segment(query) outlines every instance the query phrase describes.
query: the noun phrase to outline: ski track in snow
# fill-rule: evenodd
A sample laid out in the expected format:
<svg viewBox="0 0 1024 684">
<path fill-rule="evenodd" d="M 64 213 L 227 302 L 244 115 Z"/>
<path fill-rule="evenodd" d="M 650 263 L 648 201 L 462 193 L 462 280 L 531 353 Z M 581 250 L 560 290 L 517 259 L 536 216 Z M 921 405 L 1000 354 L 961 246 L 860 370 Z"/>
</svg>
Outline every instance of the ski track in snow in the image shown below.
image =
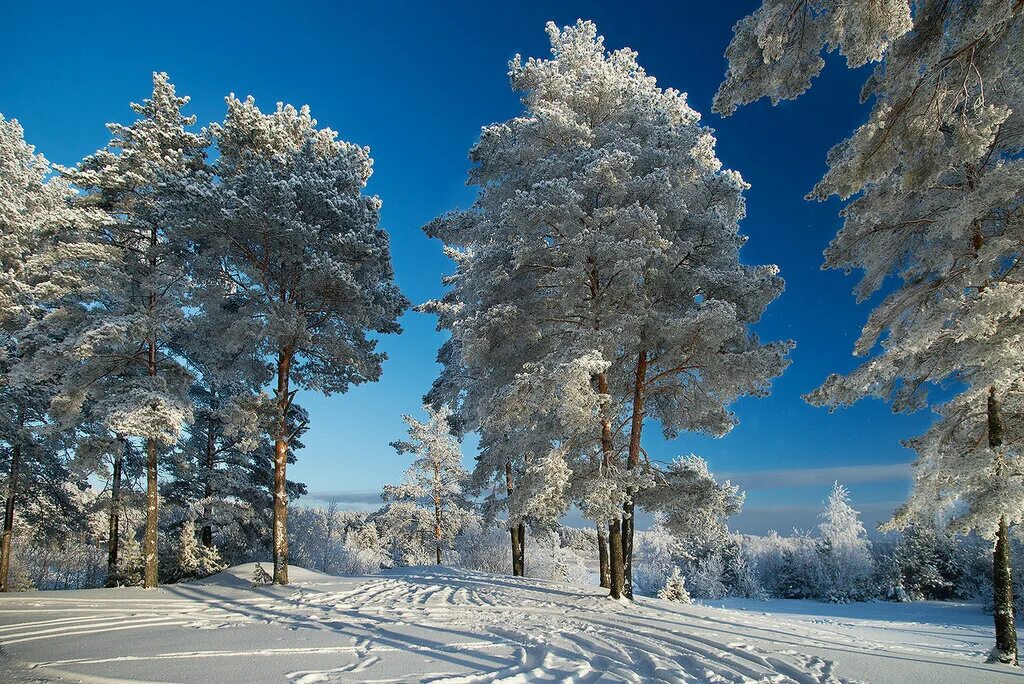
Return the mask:
<svg viewBox="0 0 1024 684">
<path fill-rule="evenodd" d="M 32 672 L 80 673 L 106 677 L 147 666 L 173 678 L 175 669 L 190 662 L 231 674 L 233 667 L 281 659 L 291 665 L 334 661 L 336 665 L 321 669 L 302 667 L 266 676 L 266 681 L 312 684 L 348 681 L 373 682 L 421 681 L 442 684 L 600 681 L 819 684 L 857 681 L 840 676 L 832 660 L 806 653 L 849 646 L 850 619 L 781 619 L 779 615 L 686 606 L 643 598 L 631 607 L 605 598 L 598 589 L 457 570 L 418 568 L 370 578 L 316 578 L 287 587 L 246 589 L 240 569 L 231 584 L 199 583 L 156 590 L 94 590 L 73 595 L 27 594 L 5 597 L 0 606 L 0 654 L 24 664 Z M 37 654 L 59 652 L 45 642 L 69 643 L 109 632 L 123 632 L 123 639 L 169 630 L 195 630 L 194 650 L 162 650 L 159 637 L 147 641 L 149 648 L 44 659 Z M 256 624 L 298 633 L 316 632 L 318 645 L 301 645 L 303 637 L 278 638 L 273 646 L 255 639 L 224 636 Z M 861 649 L 928 653 L 931 643 L 894 645 L 865 639 L 856 645 Z M 986 645 L 966 638 L 958 655 L 974 655 Z"/>
</svg>

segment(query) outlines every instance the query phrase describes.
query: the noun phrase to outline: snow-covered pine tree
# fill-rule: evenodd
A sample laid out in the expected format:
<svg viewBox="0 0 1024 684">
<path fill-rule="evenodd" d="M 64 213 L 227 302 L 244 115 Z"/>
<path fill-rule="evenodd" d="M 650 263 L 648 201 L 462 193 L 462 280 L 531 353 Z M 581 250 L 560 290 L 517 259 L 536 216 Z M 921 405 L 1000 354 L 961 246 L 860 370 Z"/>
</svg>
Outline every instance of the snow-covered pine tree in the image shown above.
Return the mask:
<svg viewBox="0 0 1024 684">
<path fill-rule="evenodd" d="M 470 155 L 475 164 L 469 180 L 481 189 L 471 211 L 449 215 L 427 226 L 428 234 L 443 239 L 458 267 L 449 296 L 442 300 L 442 326 L 452 330 L 461 364 L 476 383 L 486 383 L 482 394 L 509 393 L 508 371 L 498 377 L 477 375 L 495 347 L 509 348 L 512 375 L 554 376 L 562 369 L 589 368 L 591 387 L 575 396 L 583 402 L 554 434 L 541 436 L 549 449 L 561 448 L 574 463 L 573 474 L 592 481 L 581 486 L 590 514 L 609 524 L 612 595 L 629 594 L 633 495 L 651 480 L 640 444 L 644 417 L 658 417 L 669 436 L 688 429 L 723 435 L 736 421 L 726 407 L 741 394 L 765 394 L 770 379 L 782 371 L 789 344 L 762 344 L 747 329 L 783 288 L 775 267 L 748 267 L 738 263 L 744 183 L 737 173 L 723 170 L 714 153 L 714 138 L 679 91 L 659 89 L 628 48 L 608 53 L 593 23 L 581 21 L 565 30 L 548 23 L 553 58 L 510 62 L 512 88 L 523 95 L 523 115 L 485 128 Z M 482 425 L 497 401 L 475 410 Z M 550 394 L 565 404 L 556 387 Z M 495 433 L 495 444 L 509 436 Z M 553 413 L 541 403 L 538 413 Z"/>
<path fill-rule="evenodd" d="M 408 439 L 391 443 L 399 454 L 409 453 L 414 455 L 414 461 L 408 469 L 401 484 L 385 486 L 383 497 L 387 500 L 408 502 L 429 509 L 433 518 L 433 536 L 436 564 L 441 565 L 443 550 L 450 547 L 453 540 L 466 523 L 471 505 L 464 494 L 464 487 L 469 474 L 462 465 L 462 453 L 457 439 L 452 435 L 449 422 L 451 411 L 446 405 L 436 410 L 429 405 L 423 405 L 429 419 L 424 423 L 409 415 L 402 416 L 408 427 Z"/>
<path fill-rule="evenodd" d="M 174 576 L 175 581 L 203 578 L 220 571 L 225 567 L 216 547 L 212 545 L 208 546 L 200 542 L 197 536 L 195 521 L 191 518 L 186 518 L 181 525 L 178 545 L 176 550 Z"/>
<path fill-rule="evenodd" d="M 868 121 L 828 154 L 829 170 L 809 196 L 815 198 L 858 196 L 843 209 L 845 224 L 826 252 L 826 267 L 864 271 L 856 291 L 859 301 L 869 298 L 893 275 L 900 283 L 872 312 L 854 351 L 868 356 L 885 337 L 878 353 L 847 376 L 833 376 L 808 399 L 834 408 L 870 395 L 891 399 L 894 411 L 913 410 L 927 405 L 928 386 L 953 379 L 967 388 L 942 409 L 942 421 L 918 442 L 915 493 L 895 522 L 912 521 L 911 513 L 941 485 L 944 501 L 963 500 L 973 509 L 968 517 L 995 539 L 996 585 L 1010 586 L 1006 529 L 1022 520 L 1021 470 L 1014 462 L 1020 447 L 1006 436 L 993 443 L 990 426 L 1001 422 L 990 407 L 1017 404 L 1023 360 L 1018 339 L 1024 291 L 1019 275 L 1024 223 L 1020 219 L 1024 185 L 1024 77 L 1019 66 L 1024 43 L 1024 4 L 1010 0 L 910 4 L 909 0 L 798 3 L 788 0 L 766 0 L 760 9 L 738 23 L 727 54 L 730 69 L 715 101 L 715 110 L 728 115 L 738 106 L 767 95 L 774 101 L 800 96 L 823 66 L 821 51 L 839 49 L 854 67 L 876 60 L 879 64 L 863 88 L 862 99 L 873 101 Z M 1012 618 L 997 608 L 995 661 L 1018 662 Z M 959 467 L 969 460 L 986 479 L 982 488 Z M 971 435 L 973 443 L 953 437 Z"/>
<path fill-rule="evenodd" d="M 187 518 L 181 525 L 176 553 L 174 574 L 175 580 L 200 578 L 199 570 L 201 564 L 200 551 L 200 545 L 196 537 L 195 523 L 192 518 Z"/>
<path fill-rule="evenodd" d="M 183 296 L 189 282 L 189 262 L 179 223 L 163 212 L 163 189 L 169 180 L 190 177 L 204 167 L 206 140 L 188 129 L 195 121 L 181 112 L 189 98 L 178 96 L 165 73 L 154 73 L 152 97 L 131 107 L 139 117 L 130 125 L 108 124 L 112 141 L 65 174 L 82 192 L 78 206 L 99 210 L 106 216 L 101 226 L 89 234 L 90 255 L 70 254 L 67 261 L 89 275 L 87 286 L 78 292 L 76 301 L 60 309 L 45 322 L 52 328 L 63 326 L 62 341 L 46 357 L 50 372 L 61 379 L 62 389 L 52 407 L 72 423 L 88 403 L 90 413 L 115 433 L 144 441 L 147 461 L 147 517 L 144 551 L 146 562 L 145 587 L 158 584 L 157 524 L 158 520 L 157 477 L 159 450 L 176 441 L 192 410 L 187 395 L 190 377 L 171 346 L 184 325 Z"/>
<path fill-rule="evenodd" d="M 210 126 L 219 156 L 210 175 L 179 189 L 173 211 L 188 216 L 192 237 L 203 246 L 202 252 L 219 266 L 220 282 L 229 284 L 228 298 L 243 324 L 225 333 L 242 336 L 266 364 L 267 379 L 275 384 L 274 397 L 266 399 L 273 416 L 268 433 L 274 444 L 274 582 L 288 583 L 286 468 L 290 442 L 297 426 L 292 423 L 290 410 L 298 387 L 330 394 L 345 391 L 352 385 L 379 379 L 383 357 L 367 333 L 393 333 L 401 330 L 396 320 L 408 304 L 394 284 L 387 233 L 378 227 L 380 199 L 362 193 L 373 167 L 368 149 L 337 140 L 335 131 L 318 128 L 308 109 L 279 105 L 274 113 L 262 114 L 251 97 L 244 101 L 229 95 L 224 123 Z"/>
<path fill-rule="evenodd" d="M 118 556 L 113 576 L 108 578 L 107 586 L 141 586 L 143 582 L 145 564 L 141 547 L 136 539 L 134 530 L 128 530 Z"/>
<path fill-rule="evenodd" d="M 847 602 L 853 600 L 863 600 L 870 595 L 869 583 L 874 571 L 870 545 L 858 513 L 850 504 L 848 490 L 836 481 L 820 515 L 822 521 L 819 526 L 820 540 L 818 548 L 821 574 L 819 588 L 821 599 L 832 602 Z"/>
<path fill-rule="evenodd" d="M 679 567 L 674 567 L 664 586 L 658 593 L 658 598 L 671 601 L 689 604 L 692 600 L 685 587 L 685 581 L 680 571 Z"/>
<path fill-rule="evenodd" d="M 53 176 L 51 164 L 26 143 L 20 123 L 0 117 L 0 234 L 3 244 L 0 254 L 0 439 L 0 480 L 6 495 L 0 551 L 0 591 L 11 589 L 9 580 L 16 509 L 33 502 L 49 504 L 46 508 L 71 519 L 82 514 L 72 490 L 86 488 L 85 475 L 69 458 L 74 434 L 46 429 L 52 426 L 48 415 L 49 403 L 56 390 L 53 376 L 38 374 L 30 359 L 44 347 L 52 346 L 56 339 L 33 328 L 48 315 L 50 303 L 81 283 L 75 271 L 54 278 L 52 265 L 63 257 L 68 245 L 90 226 L 96 215 L 69 206 L 74 193 L 64 179 Z M 41 506 L 31 506 L 24 517 L 28 524 L 47 524 L 32 515 Z"/>
<path fill-rule="evenodd" d="M 100 498 L 105 494 L 107 499 L 107 573 L 108 583 L 116 580 L 120 548 L 121 528 L 121 514 L 123 509 L 126 484 L 135 480 L 145 472 L 145 462 L 136 446 L 125 437 L 113 434 L 100 421 L 83 419 L 78 427 L 79 435 L 75 447 L 76 461 L 107 483 Z M 89 412 L 87 407 L 83 413 L 88 416 Z"/>
<path fill-rule="evenodd" d="M 181 358 L 185 359 L 194 378 L 190 394 L 194 406 L 193 421 L 188 427 L 187 436 L 169 456 L 166 469 L 171 477 L 160 490 L 170 503 L 195 510 L 201 523 L 200 539 L 207 549 L 212 549 L 216 518 L 225 519 L 235 500 L 256 503 L 247 488 L 244 474 L 240 470 L 259 446 L 263 432 L 255 401 L 267 379 L 266 364 L 257 354 L 247 333 L 252 322 L 237 315 L 236 308 L 228 297 L 232 289 L 218 277 L 220 270 L 212 274 L 199 270 L 210 265 L 206 260 L 197 260 L 195 278 L 204 285 L 191 292 L 189 303 L 195 313 L 189 319 L 187 328 L 176 342 Z M 214 337 L 219 344 L 209 344 Z"/>
</svg>

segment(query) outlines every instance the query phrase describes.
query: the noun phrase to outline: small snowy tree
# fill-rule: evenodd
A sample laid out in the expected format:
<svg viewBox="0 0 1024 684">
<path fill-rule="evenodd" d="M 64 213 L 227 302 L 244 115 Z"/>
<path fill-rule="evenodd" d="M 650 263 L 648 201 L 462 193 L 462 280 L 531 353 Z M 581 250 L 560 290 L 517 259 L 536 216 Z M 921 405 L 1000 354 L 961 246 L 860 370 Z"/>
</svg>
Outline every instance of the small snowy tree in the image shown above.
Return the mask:
<svg viewBox="0 0 1024 684">
<path fill-rule="evenodd" d="M 412 502 L 426 507 L 433 512 L 435 559 L 439 566 L 442 562 L 442 550 L 449 547 L 459 532 L 466 524 L 470 505 L 464 494 L 464 485 L 469 473 L 462 467 L 462 453 L 458 442 L 451 433 L 448 420 L 452 412 L 446 405 L 437 410 L 426 404 L 424 410 L 428 416 L 427 422 L 422 422 L 409 415 L 402 416 L 408 427 L 408 440 L 392 442 L 392 446 L 401 454 L 410 453 L 414 455 L 414 461 L 405 474 L 404 481 L 398 485 L 385 487 L 384 496 L 388 500 Z"/>
<path fill-rule="evenodd" d="M 184 521 L 181 528 L 177 550 L 175 576 L 179 579 L 191 579 L 200 577 L 200 567 L 201 563 L 200 552 L 200 545 L 197 540 L 194 521 L 190 518 Z"/>
<path fill-rule="evenodd" d="M 685 581 L 678 567 L 674 567 L 671 574 L 667 579 L 664 585 L 657 595 L 659 599 L 688 604 L 693 602 L 685 586 Z"/>
<path fill-rule="evenodd" d="M 176 552 L 174 577 L 178 581 L 203 578 L 220 571 L 225 567 L 215 546 L 207 546 L 200 543 L 197 537 L 195 522 L 192 518 L 187 518 L 181 525 L 178 546 Z"/>
<path fill-rule="evenodd" d="M 821 576 L 819 586 L 819 591 L 823 600 L 834 602 L 845 602 L 853 600 L 862 600 L 870 594 L 869 584 L 873 574 L 873 567 L 869 541 L 858 513 L 850 504 L 848 490 L 836 481 L 821 514 L 819 551 Z"/>
<path fill-rule="evenodd" d="M 142 550 L 135 537 L 134 532 L 129 530 L 121 546 L 117 561 L 113 578 L 108 578 L 108 585 L 113 586 L 142 586 L 145 566 Z"/>
</svg>

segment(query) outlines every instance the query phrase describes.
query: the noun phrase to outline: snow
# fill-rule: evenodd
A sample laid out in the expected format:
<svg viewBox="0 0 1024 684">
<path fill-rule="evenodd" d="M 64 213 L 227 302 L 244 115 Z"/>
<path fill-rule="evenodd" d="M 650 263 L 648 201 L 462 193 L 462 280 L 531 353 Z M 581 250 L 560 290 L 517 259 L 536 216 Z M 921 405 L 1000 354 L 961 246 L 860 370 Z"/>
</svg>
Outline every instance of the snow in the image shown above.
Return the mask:
<svg viewBox="0 0 1024 684">
<path fill-rule="evenodd" d="M 282 682 L 309 684 L 324 682 L 524 682 L 528 681 L 777 682 L 1006 682 L 1018 680 L 1020 671 L 981 662 L 992 640 L 989 620 L 976 605 L 934 603 L 829 605 L 806 601 L 723 600 L 711 605 L 686 605 L 642 597 L 635 605 L 607 600 L 602 589 L 438 567 L 403 568 L 368 577 L 335 577 L 291 567 L 292 586 L 250 587 L 253 565 L 246 563 L 204 580 L 145 590 L 136 588 L 22 593 L 0 597 L 0 672 L 5 681 Z"/>
</svg>

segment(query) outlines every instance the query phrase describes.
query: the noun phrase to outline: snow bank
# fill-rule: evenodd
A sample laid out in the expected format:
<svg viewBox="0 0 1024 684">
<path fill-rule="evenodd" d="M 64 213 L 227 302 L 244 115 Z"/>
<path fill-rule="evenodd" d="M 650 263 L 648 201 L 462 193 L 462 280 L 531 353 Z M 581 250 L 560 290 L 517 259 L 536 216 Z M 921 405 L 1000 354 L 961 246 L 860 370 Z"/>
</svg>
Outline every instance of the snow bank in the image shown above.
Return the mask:
<svg viewBox="0 0 1024 684">
<path fill-rule="evenodd" d="M 236 565 L 203 579 L 192 583 L 198 585 L 206 585 L 230 587 L 251 587 L 256 562 Z M 332 581 L 336 578 L 326 574 L 289 564 L 289 584 L 318 584 Z M 261 562 L 260 564 L 269 574 L 273 575 L 273 562 Z"/>
</svg>

